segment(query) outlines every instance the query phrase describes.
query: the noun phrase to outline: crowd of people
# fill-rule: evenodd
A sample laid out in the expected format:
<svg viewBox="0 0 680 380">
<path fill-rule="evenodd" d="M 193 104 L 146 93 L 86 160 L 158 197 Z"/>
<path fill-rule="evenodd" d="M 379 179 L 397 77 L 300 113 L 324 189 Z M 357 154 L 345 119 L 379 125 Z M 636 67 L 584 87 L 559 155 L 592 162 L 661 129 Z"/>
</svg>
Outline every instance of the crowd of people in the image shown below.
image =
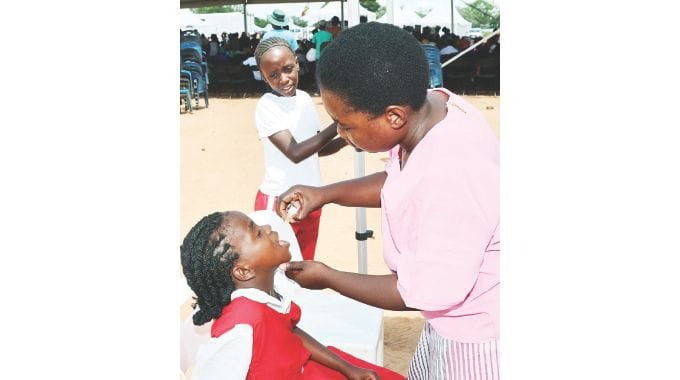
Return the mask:
<svg viewBox="0 0 680 380">
<path fill-rule="evenodd" d="M 312 37 L 307 39 L 297 39 L 289 29 L 285 14 L 277 14 L 278 10 L 268 17 L 273 29 L 267 32 L 245 33 L 222 33 L 220 37 L 213 33 L 209 38 L 202 34 L 203 47 L 211 67 L 211 84 L 227 86 L 249 82 L 255 85 L 255 90 L 269 91 L 268 87 L 263 82 L 253 58 L 254 52 L 261 40 L 277 36 L 288 40 L 298 59 L 300 66 L 300 87 L 308 90 L 315 95 L 319 95 L 319 85 L 314 76 L 317 62 L 325 45 L 337 37 L 348 26 L 342 26 L 338 17 L 334 16 L 329 21 L 319 20 L 311 32 Z M 475 80 L 488 66 L 493 73 L 496 81 L 488 88 L 499 92 L 498 83 L 500 56 L 500 39 L 499 33 L 466 54 L 466 59 L 455 65 L 443 69 L 444 86 L 451 90 L 464 91 L 475 89 Z M 439 49 L 442 63 L 454 57 L 482 39 L 455 35 L 448 27 L 410 26 L 401 27 L 416 38 L 421 44 L 432 45 Z M 366 18 L 362 15 L 360 23 L 366 23 Z"/>
</svg>

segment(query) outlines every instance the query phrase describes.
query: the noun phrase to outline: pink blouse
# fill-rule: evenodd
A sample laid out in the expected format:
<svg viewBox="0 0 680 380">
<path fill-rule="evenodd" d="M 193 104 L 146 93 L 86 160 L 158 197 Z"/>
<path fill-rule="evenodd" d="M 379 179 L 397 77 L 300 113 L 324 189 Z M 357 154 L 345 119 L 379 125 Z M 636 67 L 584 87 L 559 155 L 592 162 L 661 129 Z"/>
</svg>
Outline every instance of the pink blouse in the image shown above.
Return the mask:
<svg viewBox="0 0 680 380">
<path fill-rule="evenodd" d="M 500 244 L 499 221 L 499 144 L 483 114 L 462 98 L 443 89 L 438 89 L 450 95 L 446 117 L 431 129 L 411 153 L 404 170 L 401 170 L 396 146 L 385 169 L 388 175 L 381 193 L 382 226 L 385 263 L 398 275 L 398 289 L 407 306 L 419 309 L 435 330 L 443 337 L 462 342 L 479 343 L 499 338 L 499 264 Z"/>
</svg>

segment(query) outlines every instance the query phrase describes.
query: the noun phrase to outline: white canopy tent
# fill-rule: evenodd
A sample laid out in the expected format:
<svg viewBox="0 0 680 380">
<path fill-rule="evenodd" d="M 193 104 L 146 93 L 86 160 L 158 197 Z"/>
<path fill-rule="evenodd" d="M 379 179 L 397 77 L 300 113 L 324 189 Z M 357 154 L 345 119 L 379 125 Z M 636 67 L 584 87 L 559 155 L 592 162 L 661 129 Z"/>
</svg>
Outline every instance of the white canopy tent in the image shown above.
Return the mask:
<svg viewBox="0 0 680 380">
<path fill-rule="evenodd" d="M 271 30 L 271 25 L 261 28 L 255 25 L 255 17 L 265 19 L 275 9 L 280 9 L 290 16 L 300 17 L 309 23 L 306 28 L 297 27 L 291 22 L 290 29 L 301 39 L 309 39 L 315 23 L 320 20 L 329 20 L 334 16 L 341 17 L 340 1 L 334 1 L 323 7 L 323 3 L 254 4 L 247 7 L 246 15 L 247 29 L 248 33 L 252 33 Z M 244 31 L 244 17 L 242 12 L 195 14 L 188 9 L 180 9 L 179 25 L 181 29 L 196 29 L 207 36 L 213 33 L 219 35 L 223 32 L 231 33 Z M 362 8 L 366 15 L 370 13 L 369 20 L 376 19 L 373 14 Z M 301 16 L 304 11 L 304 17 Z"/>
<path fill-rule="evenodd" d="M 466 35 L 471 27 L 471 23 L 462 17 L 455 7 L 462 6 L 456 1 L 452 11 L 451 5 L 455 3 L 451 1 L 444 1 L 422 0 L 418 1 L 394 0 L 394 19 L 391 23 L 398 26 L 409 25 L 418 25 L 434 27 L 438 25 L 442 27 L 446 27 L 453 31 L 454 34 L 462 36 Z M 420 17 L 418 13 L 425 14 L 424 17 Z M 454 27 L 451 28 L 453 18 Z"/>
<path fill-rule="evenodd" d="M 204 26 L 208 29 L 212 29 L 211 33 L 221 34 L 224 30 L 228 33 L 246 31 L 251 33 L 268 29 L 259 28 L 254 23 L 254 17 L 264 18 L 275 8 L 279 8 L 289 15 L 301 17 L 303 9 L 307 9 L 303 18 L 308 22 L 310 31 L 313 24 L 322 19 L 328 20 L 335 15 L 348 20 L 350 2 L 346 0 L 338 0 L 329 2 L 317 1 L 299 1 L 243 0 L 180 0 L 180 6 L 183 10 L 180 14 L 180 25 Z M 460 15 L 456 8 L 467 5 L 461 0 L 421 0 L 417 1 L 401 0 L 381 0 L 380 3 L 387 7 L 387 13 L 376 21 L 375 14 L 359 6 L 356 11 L 359 15 L 366 16 L 368 20 L 389 23 L 399 26 L 410 25 L 419 25 L 433 27 L 437 25 L 448 28 L 458 35 L 466 35 L 472 25 Z M 192 8 L 210 6 L 216 5 L 244 5 L 246 15 L 242 13 L 205 14 L 195 15 L 185 8 Z M 196 21 L 192 23 L 185 21 L 191 19 L 191 15 L 198 16 L 206 20 L 202 22 Z"/>
</svg>

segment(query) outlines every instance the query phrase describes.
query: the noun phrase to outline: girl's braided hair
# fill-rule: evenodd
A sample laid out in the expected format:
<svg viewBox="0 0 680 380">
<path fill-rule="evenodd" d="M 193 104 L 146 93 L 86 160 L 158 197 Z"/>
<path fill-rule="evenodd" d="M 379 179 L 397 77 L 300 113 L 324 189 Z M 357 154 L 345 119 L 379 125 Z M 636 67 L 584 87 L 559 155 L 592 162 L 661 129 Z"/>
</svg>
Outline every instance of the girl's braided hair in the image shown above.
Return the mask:
<svg viewBox="0 0 680 380">
<path fill-rule="evenodd" d="M 227 232 L 219 227 L 229 213 L 216 212 L 202 218 L 190 231 L 185 238 L 180 248 L 183 271 L 189 286 L 196 295 L 195 302 L 192 306 L 200 308 L 193 316 L 194 325 L 202 325 L 220 316 L 223 308 L 231 302 L 231 293 L 236 289 L 231 276 L 231 272 L 234 262 L 239 256 L 225 239 Z"/>
<path fill-rule="evenodd" d="M 289 49 L 294 56 L 295 54 L 291 47 L 285 39 L 278 37 L 271 37 L 260 42 L 255 50 L 254 54 L 258 68 L 260 66 L 261 60 L 263 55 L 269 50 L 275 47 L 281 46 Z"/>
</svg>

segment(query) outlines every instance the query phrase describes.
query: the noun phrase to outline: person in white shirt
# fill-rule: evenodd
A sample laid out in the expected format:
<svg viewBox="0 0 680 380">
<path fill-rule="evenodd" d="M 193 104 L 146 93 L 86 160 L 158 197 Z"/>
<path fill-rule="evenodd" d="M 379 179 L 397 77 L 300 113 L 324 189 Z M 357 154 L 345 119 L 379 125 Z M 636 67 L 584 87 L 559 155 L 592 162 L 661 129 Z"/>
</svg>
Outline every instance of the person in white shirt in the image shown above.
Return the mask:
<svg viewBox="0 0 680 380">
<path fill-rule="evenodd" d="M 280 239 L 278 234 L 269 225 L 259 226 L 240 211 L 214 212 L 204 217 L 189 231 L 180 248 L 182 268 L 188 284 L 196 296 L 197 312 L 192 316 L 194 324 L 199 325 L 214 321 L 211 327 L 211 340 L 199 348 L 192 378 L 196 380 L 272 380 L 283 379 L 319 380 L 361 379 L 368 380 L 404 380 L 403 376 L 359 359 L 336 348 L 324 346 L 296 326 L 302 311 L 291 299 L 295 284 L 289 281 L 274 281 L 275 276 L 282 276 L 279 266 L 291 259 L 290 243 Z"/>
<path fill-rule="evenodd" d="M 440 55 L 444 56 L 448 55 L 457 54 L 459 50 L 454 47 L 455 43 L 456 44 L 454 40 L 451 36 L 452 35 L 445 36 L 447 37 L 442 38 L 441 43 Z"/>
<path fill-rule="evenodd" d="M 330 125 L 322 131 L 316 109 L 309 95 L 304 91 L 297 89 L 299 73 L 299 65 L 296 55 L 284 39 L 274 37 L 260 42 L 254 54 L 263 79 L 273 91 L 262 96 L 256 105 L 255 122 L 259 136 L 264 148 L 265 175 L 255 199 L 255 210 L 274 210 L 278 195 L 295 184 L 318 186 L 322 185 L 318 157 L 335 153 L 348 144 L 344 139 L 337 138 L 336 124 Z M 320 209 L 303 221 L 291 225 L 295 233 L 304 259 L 313 260 L 315 251 L 321 213 Z"/>
<path fill-rule="evenodd" d="M 261 74 L 258 67 L 254 56 L 250 56 L 242 62 L 243 65 L 248 67 L 251 71 L 253 76 L 253 80 L 255 81 L 257 89 L 258 89 L 264 93 L 269 91 L 265 83 L 262 79 Z"/>
</svg>

